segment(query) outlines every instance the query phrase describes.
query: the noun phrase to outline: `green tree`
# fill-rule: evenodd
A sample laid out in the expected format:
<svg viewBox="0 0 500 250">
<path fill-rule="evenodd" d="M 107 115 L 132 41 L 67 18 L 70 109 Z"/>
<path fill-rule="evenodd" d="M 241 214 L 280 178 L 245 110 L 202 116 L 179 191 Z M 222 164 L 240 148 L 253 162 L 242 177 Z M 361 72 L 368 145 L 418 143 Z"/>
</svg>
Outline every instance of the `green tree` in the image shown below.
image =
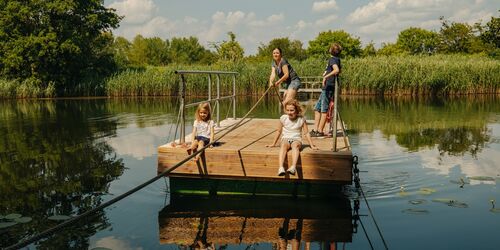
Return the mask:
<svg viewBox="0 0 500 250">
<path fill-rule="evenodd" d="M 382 47 L 377 52 L 378 55 L 387 55 L 385 56 L 392 55 L 401 55 L 406 53 L 405 51 L 396 44 L 394 43 L 382 43 Z"/>
<path fill-rule="evenodd" d="M 114 55 L 114 59 L 116 63 L 119 67 L 125 67 L 130 64 L 129 57 L 130 50 L 132 45 L 126 38 L 118 36 L 114 40 L 113 47 Z"/>
<path fill-rule="evenodd" d="M 412 54 L 421 54 L 426 53 L 431 54 L 436 52 L 437 47 L 439 43 L 439 37 L 438 33 L 419 28 L 411 27 L 404 30 L 399 33 L 396 44 L 398 45 L 398 47 Z"/>
<path fill-rule="evenodd" d="M 7 78 L 18 79 L 35 78 L 46 88 L 52 82 L 61 94 L 63 89 L 70 89 L 88 74 L 104 75 L 110 73 L 114 68 L 111 51 L 108 49 L 113 41 L 105 32 L 117 27 L 120 19 L 112 9 L 105 8 L 102 0 L 70 0 L 36 1 L 10 0 L 0 2 L 0 74 Z"/>
<path fill-rule="evenodd" d="M 215 61 L 215 56 L 212 52 L 208 50 L 199 43 L 198 38 L 194 37 L 187 38 L 172 38 L 169 45 L 169 49 L 170 57 L 174 63 L 188 64 L 197 63 L 209 64 Z"/>
<path fill-rule="evenodd" d="M 282 38 L 276 38 L 271 40 L 267 45 L 261 44 L 258 49 L 257 57 L 264 58 L 269 58 L 272 54 L 272 50 L 276 48 L 281 48 L 285 57 L 289 59 L 304 60 L 306 57 L 305 49 L 303 49 L 303 45 L 301 41 L 297 40 L 292 41 L 287 37 Z"/>
<path fill-rule="evenodd" d="M 154 38 L 147 38 L 145 39 L 147 48 L 146 55 L 147 56 L 147 60 L 146 60 L 149 65 L 159 66 L 163 65 L 167 65 L 171 60 L 169 56 L 169 43 L 168 43 L 157 37 L 152 37 Z"/>
<path fill-rule="evenodd" d="M 313 40 L 309 41 L 309 46 L 307 49 L 307 53 L 309 56 L 320 57 L 329 57 L 328 51 L 332 43 L 336 42 L 342 46 L 342 50 L 341 57 L 356 57 L 360 56 L 362 52 L 360 39 L 352 36 L 348 33 L 342 30 L 331 31 L 320 32 L 318 36 Z"/>
<path fill-rule="evenodd" d="M 500 17 L 493 17 L 492 15 L 491 19 L 486 25 L 483 29 L 480 35 L 480 37 L 485 44 L 489 44 L 493 45 L 496 49 L 500 49 Z"/>
<path fill-rule="evenodd" d="M 439 50 L 445 53 L 469 53 L 471 50 L 471 46 L 473 42 L 474 38 L 474 34 L 472 26 L 466 23 L 462 23 L 450 22 L 441 17 L 442 26 L 440 30 L 440 39 Z"/>
<path fill-rule="evenodd" d="M 132 65 L 141 66 L 145 66 L 147 63 L 148 45 L 146 39 L 141 35 L 136 35 L 133 40 L 128 54 L 129 60 Z"/>
<path fill-rule="evenodd" d="M 244 53 L 244 51 L 240 44 L 236 41 L 236 35 L 232 32 L 227 32 L 228 36 L 230 37 L 230 41 L 224 41 L 219 45 L 215 44 L 213 45 L 216 49 L 218 54 L 219 60 L 228 61 L 237 61 L 243 59 Z"/>
<path fill-rule="evenodd" d="M 374 56 L 378 53 L 377 52 L 373 42 L 371 42 L 365 46 L 362 51 L 362 56 L 365 57 L 370 56 Z"/>
</svg>

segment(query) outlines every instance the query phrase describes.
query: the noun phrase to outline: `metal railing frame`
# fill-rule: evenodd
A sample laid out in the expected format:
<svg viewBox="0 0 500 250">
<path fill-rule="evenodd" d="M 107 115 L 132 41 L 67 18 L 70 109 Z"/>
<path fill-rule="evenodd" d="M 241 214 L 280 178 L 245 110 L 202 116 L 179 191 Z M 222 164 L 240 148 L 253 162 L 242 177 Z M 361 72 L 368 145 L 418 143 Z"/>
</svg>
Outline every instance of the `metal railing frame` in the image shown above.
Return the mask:
<svg viewBox="0 0 500 250">
<path fill-rule="evenodd" d="M 180 95 L 181 100 L 180 101 L 180 143 L 185 143 L 185 138 L 186 134 L 185 129 L 185 109 L 189 107 L 195 106 L 200 104 L 215 101 L 215 110 L 217 126 L 220 127 L 220 107 L 219 103 L 221 100 L 232 99 L 233 119 L 236 119 L 236 76 L 239 72 L 217 71 L 208 71 L 186 70 L 176 70 L 174 73 L 180 75 L 181 80 Z M 189 74 L 207 74 L 208 86 L 208 99 L 203 101 L 187 104 L 185 99 L 186 95 L 186 87 L 187 81 L 184 77 Z M 220 96 L 220 75 L 232 75 L 232 95 L 224 96 Z M 216 98 L 212 99 L 212 75 L 216 75 Z M 212 115 L 214 112 L 212 109 Z"/>
</svg>

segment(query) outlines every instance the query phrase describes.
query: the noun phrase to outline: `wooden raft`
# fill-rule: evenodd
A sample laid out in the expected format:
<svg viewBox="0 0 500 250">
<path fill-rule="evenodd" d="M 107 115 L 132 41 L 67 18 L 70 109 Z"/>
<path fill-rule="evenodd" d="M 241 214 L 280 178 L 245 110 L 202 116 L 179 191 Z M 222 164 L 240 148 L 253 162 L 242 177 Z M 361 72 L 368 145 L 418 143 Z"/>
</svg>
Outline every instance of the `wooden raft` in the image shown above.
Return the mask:
<svg viewBox="0 0 500 250">
<path fill-rule="evenodd" d="M 349 144 L 348 139 L 343 137 L 340 128 L 337 132 L 337 144 L 338 152 L 332 152 L 332 138 L 312 138 L 314 143 L 320 150 L 312 150 L 307 143 L 307 139 L 303 138 L 303 146 L 299 160 L 296 175 L 277 176 L 279 147 L 269 148 L 265 146 L 272 143 L 279 123 L 278 119 L 247 119 L 241 123 L 239 127 L 226 135 L 219 141 L 222 145 L 207 149 L 198 162 L 193 160 L 183 164 L 168 175 L 172 177 L 182 177 L 220 179 L 277 181 L 281 180 L 288 181 L 317 182 L 343 184 L 351 184 L 352 178 L 352 152 L 346 143 Z M 162 172 L 176 164 L 188 156 L 186 149 L 178 146 L 173 148 L 170 143 L 158 147 L 158 172 Z M 220 128 L 216 128 L 216 139 L 224 133 L 240 120 L 228 119 L 221 121 Z M 291 151 L 289 151 L 285 165 L 286 170 L 291 164 Z M 186 143 L 190 146 L 190 134 L 186 138 Z M 311 130 L 313 125 L 308 122 L 308 126 Z"/>
</svg>

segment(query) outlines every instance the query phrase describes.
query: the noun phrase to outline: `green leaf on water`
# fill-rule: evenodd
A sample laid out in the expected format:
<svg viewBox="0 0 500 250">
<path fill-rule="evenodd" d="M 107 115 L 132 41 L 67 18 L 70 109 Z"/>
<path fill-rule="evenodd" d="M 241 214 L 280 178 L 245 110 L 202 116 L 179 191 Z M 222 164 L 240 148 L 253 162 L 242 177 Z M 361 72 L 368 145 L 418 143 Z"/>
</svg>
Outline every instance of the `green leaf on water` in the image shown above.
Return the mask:
<svg viewBox="0 0 500 250">
<path fill-rule="evenodd" d="M 0 222 L 0 229 L 7 228 L 15 225 L 19 223 L 15 222 Z"/>
<path fill-rule="evenodd" d="M 428 210 L 424 209 L 420 209 L 408 208 L 410 209 L 406 209 L 402 210 L 403 213 L 419 215 L 427 214 L 431 213 Z"/>
<path fill-rule="evenodd" d="M 436 190 L 431 188 L 420 188 L 419 193 L 420 194 L 425 195 L 429 195 L 436 192 Z"/>
<path fill-rule="evenodd" d="M 415 205 L 423 204 L 426 203 L 426 200 L 422 199 L 417 199 L 413 200 L 410 200 L 409 203 Z"/>
<path fill-rule="evenodd" d="M 72 217 L 65 215 L 54 215 L 47 218 L 50 220 L 58 221 L 67 220 L 71 218 Z"/>
<path fill-rule="evenodd" d="M 405 191 L 401 191 L 397 193 L 399 194 L 398 195 L 402 197 L 404 197 L 409 195 L 411 194 Z"/>
<path fill-rule="evenodd" d="M 22 217 L 22 216 L 21 214 L 13 213 L 11 214 L 9 214 L 4 217 L 6 219 L 11 220 Z"/>
<path fill-rule="evenodd" d="M 465 203 L 457 200 L 445 198 L 436 198 L 438 199 L 434 199 L 431 201 L 445 204 L 449 206 L 461 208 L 466 208 L 469 206 Z"/>
<path fill-rule="evenodd" d="M 500 208 L 492 208 L 488 211 L 495 213 L 500 213 Z"/>
<path fill-rule="evenodd" d="M 15 222 L 22 223 L 27 223 L 32 221 L 32 218 L 30 217 L 22 217 L 14 219 Z"/>
<path fill-rule="evenodd" d="M 495 178 L 487 176 L 471 176 L 473 177 L 468 177 L 468 179 L 482 181 L 495 181 Z"/>
<path fill-rule="evenodd" d="M 92 250 L 111 250 L 113 249 L 102 247 L 97 247 L 95 248 L 90 249 Z"/>
</svg>

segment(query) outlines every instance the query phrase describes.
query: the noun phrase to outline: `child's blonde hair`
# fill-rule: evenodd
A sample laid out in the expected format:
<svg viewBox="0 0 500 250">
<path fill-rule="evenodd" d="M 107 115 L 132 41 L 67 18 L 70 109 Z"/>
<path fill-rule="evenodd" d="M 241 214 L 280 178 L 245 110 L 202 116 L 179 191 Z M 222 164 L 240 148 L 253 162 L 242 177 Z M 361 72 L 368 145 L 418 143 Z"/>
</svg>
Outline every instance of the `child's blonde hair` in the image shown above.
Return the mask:
<svg viewBox="0 0 500 250">
<path fill-rule="evenodd" d="M 302 112 L 302 109 L 299 103 L 296 99 L 291 99 L 293 100 L 290 100 L 284 104 L 285 109 L 287 105 L 293 105 L 295 108 L 297 115 L 301 116 Z"/>
<path fill-rule="evenodd" d="M 197 121 L 201 121 L 202 120 L 199 114 L 199 113 L 202 109 L 206 110 L 208 114 L 207 115 L 207 121 L 210 120 L 211 120 L 211 111 L 210 104 L 206 102 L 207 103 L 203 103 L 199 104 L 195 114 L 195 118 Z"/>
</svg>

